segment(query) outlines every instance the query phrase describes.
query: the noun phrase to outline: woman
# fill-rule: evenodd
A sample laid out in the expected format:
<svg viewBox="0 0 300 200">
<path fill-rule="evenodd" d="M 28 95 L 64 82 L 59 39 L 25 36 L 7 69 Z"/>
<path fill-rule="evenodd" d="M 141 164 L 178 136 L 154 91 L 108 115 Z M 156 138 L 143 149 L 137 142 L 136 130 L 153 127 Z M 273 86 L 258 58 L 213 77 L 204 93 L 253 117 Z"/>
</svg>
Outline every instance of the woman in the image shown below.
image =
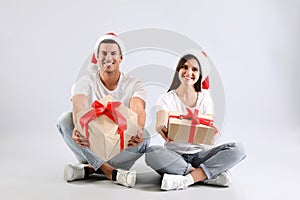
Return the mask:
<svg viewBox="0 0 300 200">
<path fill-rule="evenodd" d="M 199 116 L 211 119 L 214 119 L 214 111 L 213 102 L 208 90 L 201 90 L 201 84 L 208 74 L 209 70 L 209 63 L 203 52 L 193 51 L 185 55 L 179 60 L 174 77 L 173 81 L 167 93 L 160 96 L 157 102 L 158 110 L 157 115 L 156 130 L 166 141 L 165 148 L 161 146 L 153 146 L 149 148 L 146 157 L 147 164 L 161 174 L 164 174 L 161 185 L 162 190 L 184 189 L 193 184 L 200 181 L 209 184 L 224 186 L 229 186 L 230 181 L 227 171 L 243 159 L 245 158 L 245 153 L 243 147 L 237 143 L 229 143 L 207 149 L 203 145 L 175 142 L 169 139 L 167 125 L 169 111 L 176 111 L 186 115 L 186 108 L 192 109 L 193 113 L 195 109 L 199 110 Z M 215 133 L 219 132 L 215 127 Z"/>
</svg>

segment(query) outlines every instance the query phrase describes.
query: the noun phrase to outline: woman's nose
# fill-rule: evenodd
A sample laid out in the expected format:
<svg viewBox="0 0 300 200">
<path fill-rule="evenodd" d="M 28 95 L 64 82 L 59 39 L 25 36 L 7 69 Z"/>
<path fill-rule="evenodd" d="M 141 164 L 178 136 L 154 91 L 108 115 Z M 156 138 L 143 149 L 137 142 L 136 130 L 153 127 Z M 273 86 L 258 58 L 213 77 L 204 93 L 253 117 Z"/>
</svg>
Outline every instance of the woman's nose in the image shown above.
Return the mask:
<svg viewBox="0 0 300 200">
<path fill-rule="evenodd" d="M 187 74 L 192 74 L 192 69 L 189 67 L 186 71 Z"/>
</svg>

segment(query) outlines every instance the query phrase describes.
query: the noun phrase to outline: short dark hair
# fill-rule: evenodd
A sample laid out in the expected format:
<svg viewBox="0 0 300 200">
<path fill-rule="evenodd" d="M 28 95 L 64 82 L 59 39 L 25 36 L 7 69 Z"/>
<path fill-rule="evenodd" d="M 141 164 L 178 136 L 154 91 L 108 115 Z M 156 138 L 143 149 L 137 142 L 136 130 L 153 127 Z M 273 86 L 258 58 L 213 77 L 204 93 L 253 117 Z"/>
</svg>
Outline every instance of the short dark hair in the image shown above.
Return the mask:
<svg viewBox="0 0 300 200">
<path fill-rule="evenodd" d="M 122 52 L 120 47 L 118 43 L 114 40 L 110 39 L 103 39 L 105 40 L 101 41 L 98 47 L 97 52 L 97 57 L 99 54 L 99 50 L 100 46 L 102 43 L 111 44 L 117 44 L 118 47 L 121 55 L 121 58 L 124 58 L 122 56 Z"/>
<path fill-rule="evenodd" d="M 194 87 L 197 92 L 201 92 L 201 87 L 202 73 L 201 66 L 198 60 L 195 56 L 191 54 L 187 54 L 182 57 L 181 58 L 178 63 L 176 69 L 173 79 L 173 80 L 169 89 L 168 92 L 172 90 L 173 90 L 177 89 L 180 85 L 180 81 L 178 75 L 179 71 L 187 61 L 188 60 L 194 58 L 197 62 L 199 65 L 199 71 L 200 73 L 198 81 L 194 84 Z"/>
</svg>

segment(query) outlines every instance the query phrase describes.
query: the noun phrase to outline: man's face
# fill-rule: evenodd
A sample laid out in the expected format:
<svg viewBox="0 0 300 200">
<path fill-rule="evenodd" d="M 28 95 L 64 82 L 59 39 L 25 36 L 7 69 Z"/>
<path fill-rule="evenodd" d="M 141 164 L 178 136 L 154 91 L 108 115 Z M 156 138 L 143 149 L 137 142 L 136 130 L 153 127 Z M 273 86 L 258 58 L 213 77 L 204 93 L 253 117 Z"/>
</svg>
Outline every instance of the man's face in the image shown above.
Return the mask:
<svg viewBox="0 0 300 200">
<path fill-rule="evenodd" d="M 98 55 L 98 63 L 100 67 L 100 71 L 103 73 L 103 72 L 110 73 L 117 71 L 115 70 L 119 71 L 119 65 L 122 60 L 120 51 L 118 45 L 113 43 L 103 43 L 101 44 L 100 45 Z"/>
</svg>

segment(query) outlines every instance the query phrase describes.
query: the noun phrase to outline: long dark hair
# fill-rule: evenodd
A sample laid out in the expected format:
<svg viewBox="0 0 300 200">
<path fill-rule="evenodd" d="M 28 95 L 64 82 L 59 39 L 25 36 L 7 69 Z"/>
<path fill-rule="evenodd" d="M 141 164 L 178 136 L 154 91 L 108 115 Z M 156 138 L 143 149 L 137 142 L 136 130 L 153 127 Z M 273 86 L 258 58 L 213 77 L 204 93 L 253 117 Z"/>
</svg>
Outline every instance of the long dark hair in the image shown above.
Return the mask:
<svg viewBox="0 0 300 200">
<path fill-rule="evenodd" d="M 179 61 L 177 65 L 175 73 L 173 79 L 172 83 L 168 91 L 169 93 L 169 91 L 177 89 L 180 85 L 181 82 L 180 81 L 178 75 L 179 71 L 187 61 L 187 60 L 191 59 L 195 59 L 199 65 L 200 74 L 199 77 L 198 81 L 194 84 L 194 88 L 197 92 L 201 92 L 201 87 L 202 73 L 201 66 L 198 60 L 194 55 L 188 54 L 184 56 L 179 60 Z"/>
</svg>

